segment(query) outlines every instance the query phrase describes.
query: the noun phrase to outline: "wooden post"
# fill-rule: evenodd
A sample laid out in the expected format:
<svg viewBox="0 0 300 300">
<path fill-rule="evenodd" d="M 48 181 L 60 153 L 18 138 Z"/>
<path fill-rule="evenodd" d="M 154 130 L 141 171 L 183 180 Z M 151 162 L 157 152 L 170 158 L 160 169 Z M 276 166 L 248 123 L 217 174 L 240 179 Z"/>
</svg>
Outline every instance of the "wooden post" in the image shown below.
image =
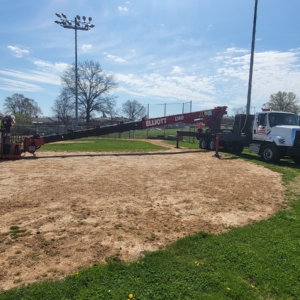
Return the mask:
<svg viewBox="0 0 300 300">
<path fill-rule="evenodd" d="M 179 134 L 177 131 L 176 142 L 176 148 L 179 148 Z"/>
</svg>

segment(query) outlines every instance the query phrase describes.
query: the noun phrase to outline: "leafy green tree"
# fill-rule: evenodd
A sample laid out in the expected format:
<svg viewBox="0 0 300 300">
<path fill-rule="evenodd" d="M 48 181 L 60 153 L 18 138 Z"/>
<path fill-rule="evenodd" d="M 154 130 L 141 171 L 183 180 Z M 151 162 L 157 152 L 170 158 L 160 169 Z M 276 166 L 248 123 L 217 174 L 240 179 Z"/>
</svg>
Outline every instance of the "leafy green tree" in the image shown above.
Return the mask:
<svg viewBox="0 0 300 300">
<path fill-rule="evenodd" d="M 105 73 L 98 62 L 90 60 L 82 63 L 78 63 L 77 73 L 78 105 L 78 110 L 83 113 L 83 114 L 86 119 L 87 123 L 89 123 L 91 116 L 93 112 L 100 112 L 105 113 L 107 101 L 109 100 L 108 94 L 117 87 L 116 81 L 114 76 Z M 76 93 L 75 76 L 75 65 L 72 65 L 66 69 L 61 77 L 62 83 L 72 94 L 75 102 Z"/>
<path fill-rule="evenodd" d="M 14 94 L 10 97 L 6 97 L 4 101 L 4 109 L 6 114 L 12 114 L 16 116 L 18 115 L 22 115 L 30 119 L 32 118 L 36 118 L 42 115 L 42 111 L 36 102 L 32 99 L 30 99 L 26 97 L 22 94 L 16 94 L 18 93 Z"/>
<path fill-rule="evenodd" d="M 269 101 L 263 105 L 266 108 L 270 108 L 271 110 L 278 111 L 284 111 L 288 112 L 299 113 L 300 111 L 299 101 L 297 97 L 294 93 L 290 92 L 283 92 L 279 91 L 276 93 L 271 95 Z"/>
<path fill-rule="evenodd" d="M 14 114 L 15 118 L 16 124 L 23 124 L 21 125 L 27 124 L 31 124 L 31 117 L 27 115 L 18 113 L 16 113 Z"/>
<path fill-rule="evenodd" d="M 133 121 L 139 119 L 140 119 L 146 116 L 146 108 L 136 100 L 127 100 L 126 102 L 122 104 L 122 110 L 126 117 Z"/>
</svg>

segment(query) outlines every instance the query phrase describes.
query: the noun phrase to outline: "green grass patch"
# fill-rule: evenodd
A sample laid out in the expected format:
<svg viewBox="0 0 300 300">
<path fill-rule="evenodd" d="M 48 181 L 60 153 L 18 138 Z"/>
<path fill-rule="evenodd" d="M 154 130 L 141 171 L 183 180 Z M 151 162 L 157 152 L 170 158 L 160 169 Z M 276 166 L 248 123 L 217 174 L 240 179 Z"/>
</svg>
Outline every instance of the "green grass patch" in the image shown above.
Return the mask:
<svg viewBox="0 0 300 300">
<path fill-rule="evenodd" d="M 55 143 L 43 145 L 38 151 L 75 151 L 98 152 L 118 152 L 151 151 L 164 150 L 167 148 L 148 143 L 143 141 L 129 140 L 112 139 L 104 138 L 81 138 L 83 139 L 69 140 L 64 143 Z"/>
<path fill-rule="evenodd" d="M 28 231 L 25 229 L 20 229 L 20 227 L 16 225 L 13 225 L 9 227 L 10 231 L 6 234 L 8 235 L 12 238 L 10 239 L 17 239 L 17 238 L 26 236 L 30 235 L 30 232 L 26 232 Z"/>
<path fill-rule="evenodd" d="M 286 159 L 277 164 L 268 164 L 261 162 L 258 156 L 244 151 L 239 157 L 264 166 L 282 174 L 283 182 L 287 186 L 286 196 L 291 208 L 287 210 L 277 212 L 274 217 L 240 228 L 233 228 L 229 232 L 217 235 L 209 234 L 202 232 L 183 238 L 159 251 L 146 253 L 142 259 L 131 263 L 125 263 L 115 257 L 107 257 L 107 264 L 96 265 L 90 268 L 79 270 L 74 274 L 59 281 L 47 281 L 28 285 L 24 285 L 19 288 L 0 293 L 0 300 L 31 299 L 118 299 L 154 300 L 179 299 L 213 299 L 217 300 L 228 299 L 246 300 L 261 299 L 300 299 L 300 183 L 300 169 Z M 269 180 L 262 177 L 257 180 Z"/>
</svg>

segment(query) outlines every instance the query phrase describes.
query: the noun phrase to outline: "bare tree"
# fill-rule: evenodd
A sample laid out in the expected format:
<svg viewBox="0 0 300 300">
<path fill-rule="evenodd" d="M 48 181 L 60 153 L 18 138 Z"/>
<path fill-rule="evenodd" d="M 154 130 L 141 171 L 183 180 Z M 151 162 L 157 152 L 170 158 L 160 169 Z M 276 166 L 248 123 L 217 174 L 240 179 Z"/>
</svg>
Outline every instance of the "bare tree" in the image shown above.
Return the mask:
<svg viewBox="0 0 300 300">
<path fill-rule="evenodd" d="M 282 92 L 280 91 L 275 94 L 272 94 L 268 102 L 264 104 L 264 107 L 269 108 L 272 110 L 281 111 L 291 112 L 295 113 L 299 113 L 300 111 L 299 101 L 297 97 L 294 93 L 290 92 Z"/>
<path fill-rule="evenodd" d="M 107 101 L 106 102 L 105 113 L 110 119 L 111 124 L 113 124 L 115 119 L 119 114 L 117 107 L 116 101 L 116 97 L 115 96 L 113 97 L 108 97 Z"/>
<path fill-rule="evenodd" d="M 117 87 L 114 76 L 105 73 L 98 62 L 90 60 L 82 63 L 78 63 L 77 73 L 78 75 L 77 79 L 78 95 L 78 107 L 80 111 L 84 113 L 87 123 L 89 123 L 91 116 L 92 112 L 101 112 L 105 111 L 105 107 L 107 99 L 109 99 L 105 96 Z M 66 69 L 61 78 L 63 85 L 70 90 L 70 91 L 75 97 L 75 64 Z"/>
<path fill-rule="evenodd" d="M 146 116 L 146 108 L 136 100 L 127 100 L 126 102 L 122 104 L 122 110 L 125 115 L 126 116 L 131 120 L 133 121 L 139 119 L 140 119 Z"/>
<path fill-rule="evenodd" d="M 232 109 L 234 113 L 234 115 L 241 114 L 245 114 L 246 112 L 246 107 L 244 106 L 240 106 L 242 107 L 237 107 Z"/>
<path fill-rule="evenodd" d="M 61 120 L 64 125 L 68 124 L 72 117 L 74 117 L 74 107 L 75 107 L 73 99 L 73 95 L 71 94 L 69 89 L 65 88 L 63 88 L 60 94 L 55 101 L 53 107 L 51 108 L 55 116 L 60 120 Z"/>
<path fill-rule="evenodd" d="M 30 99 L 26 97 L 22 94 L 14 94 L 10 97 L 6 97 L 4 101 L 4 106 L 5 112 L 6 114 L 10 114 L 22 116 L 22 115 L 30 119 L 33 117 L 37 118 L 38 117 L 42 114 L 42 111 L 36 102 L 32 99 Z"/>
</svg>

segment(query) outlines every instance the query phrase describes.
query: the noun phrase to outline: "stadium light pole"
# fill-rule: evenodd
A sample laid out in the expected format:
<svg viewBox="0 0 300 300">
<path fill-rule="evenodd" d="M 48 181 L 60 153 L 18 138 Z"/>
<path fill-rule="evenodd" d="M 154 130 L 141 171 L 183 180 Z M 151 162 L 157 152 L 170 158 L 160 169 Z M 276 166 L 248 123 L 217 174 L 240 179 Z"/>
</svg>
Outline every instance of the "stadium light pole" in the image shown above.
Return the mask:
<svg viewBox="0 0 300 300">
<path fill-rule="evenodd" d="M 252 84 L 253 68 L 254 59 L 255 43 L 256 26 L 257 18 L 257 12 L 258 0 L 255 0 L 254 15 L 253 25 L 252 36 L 251 52 L 250 61 L 250 65 L 249 76 L 248 87 L 247 100 L 246 111 L 246 115 L 250 115 L 251 99 Z"/>
<path fill-rule="evenodd" d="M 64 28 L 70 29 L 74 29 L 75 33 L 75 111 L 76 117 L 75 126 L 78 126 L 78 83 L 77 52 L 77 30 L 82 30 L 87 31 L 95 27 L 95 25 L 91 24 L 92 19 L 90 16 L 87 20 L 85 16 L 81 16 L 83 21 L 81 21 L 81 17 L 78 15 L 72 20 L 67 19 L 67 18 L 66 14 L 62 13 L 63 14 L 56 13 L 56 16 L 60 19 L 54 21 L 55 23 L 60 25 Z"/>
</svg>

